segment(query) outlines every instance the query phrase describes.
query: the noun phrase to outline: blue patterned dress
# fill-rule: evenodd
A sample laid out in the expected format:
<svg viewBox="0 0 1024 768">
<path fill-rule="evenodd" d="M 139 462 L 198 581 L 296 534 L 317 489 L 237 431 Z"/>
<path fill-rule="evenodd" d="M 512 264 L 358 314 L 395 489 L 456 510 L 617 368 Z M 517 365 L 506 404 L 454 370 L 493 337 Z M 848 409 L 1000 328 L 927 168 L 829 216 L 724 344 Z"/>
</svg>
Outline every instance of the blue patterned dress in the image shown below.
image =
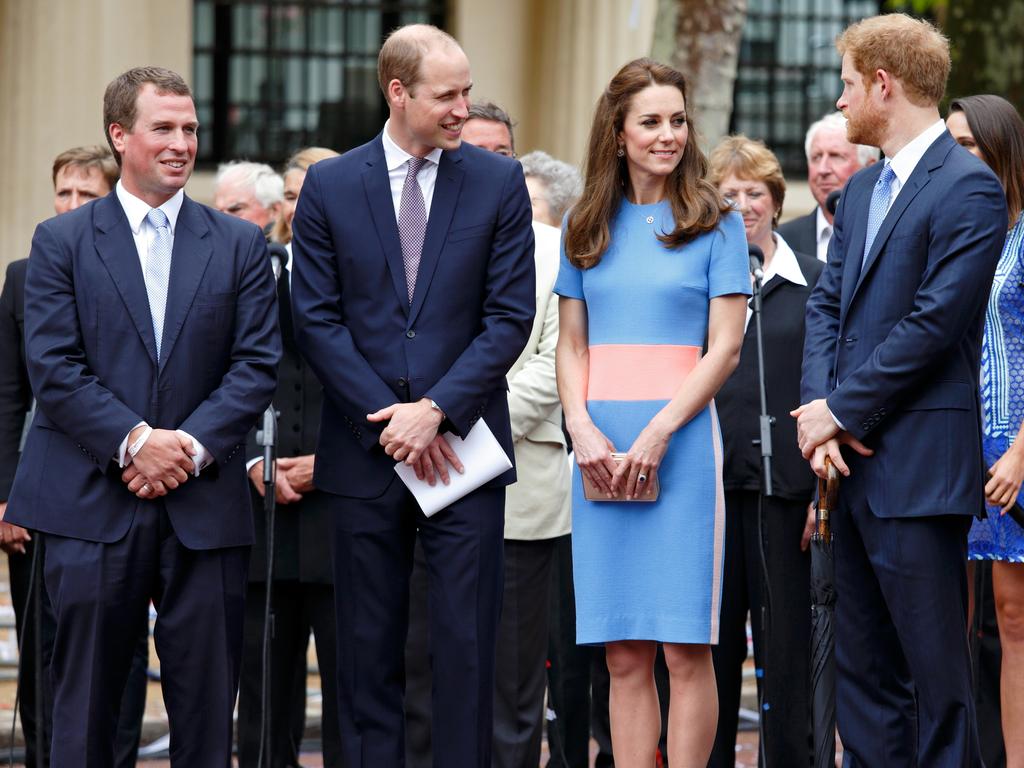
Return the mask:
<svg viewBox="0 0 1024 768">
<path fill-rule="evenodd" d="M 1012 444 L 1024 420 L 1024 214 L 1009 232 L 995 275 L 987 310 L 982 349 L 981 390 L 984 416 L 983 449 L 986 466 L 994 464 Z M 988 559 L 1024 563 L 1024 530 L 1008 515 L 1000 515 L 1000 507 L 988 507 L 988 516 L 983 520 L 974 520 L 969 537 L 969 558 L 974 559 Z"/>
<path fill-rule="evenodd" d="M 667 249 L 655 235 L 675 228 L 670 202 L 636 206 L 624 200 L 610 224 L 610 243 L 598 266 L 583 271 L 571 265 L 562 248 L 561 267 L 553 292 L 587 303 L 589 360 L 587 409 L 596 426 L 612 441 L 617 451 L 626 452 L 653 416 L 677 393 L 699 358 L 707 331 L 710 297 L 750 293 L 749 261 L 742 218 L 733 212 L 722 218 L 718 228 L 676 249 Z M 673 435 L 659 470 L 660 496 L 654 503 L 586 501 L 578 468 L 573 473 L 572 538 L 578 644 L 592 644 L 631 639 L 705 644 L 718 642 L 725 526 L 721 438 L 713 404 L 709 404 Z"/>
</svg>

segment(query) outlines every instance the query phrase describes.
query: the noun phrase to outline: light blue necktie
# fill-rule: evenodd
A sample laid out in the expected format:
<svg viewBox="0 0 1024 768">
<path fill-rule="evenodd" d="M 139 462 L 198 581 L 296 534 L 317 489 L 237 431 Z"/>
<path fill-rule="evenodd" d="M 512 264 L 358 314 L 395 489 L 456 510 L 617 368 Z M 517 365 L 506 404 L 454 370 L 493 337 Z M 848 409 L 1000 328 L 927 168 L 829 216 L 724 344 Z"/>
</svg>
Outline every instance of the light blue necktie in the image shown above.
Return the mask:
<svg viewBox="0 0 1024 768">
<path fill-rule="evenodd" d="M 892 182 L 896 178 L 890 162 L 885 162 L 883 169 L 874 187 L 870 203 L 867 225 L 865 245 L 862 257 L 862 268 L 868 257 L 874 240 L 889 209 Z"/>
<path fill-rule="evenodd" d="M 146 218 L 155 230 L 156 234 L 150 245 L 144 276 L 153 323 L 156 343 L 157 358 L 159 362 L 169 282 L 172 250 L 172 239 L 169 221 L 165 213 L 159 209 L 151 209 Z"/>
</svg>

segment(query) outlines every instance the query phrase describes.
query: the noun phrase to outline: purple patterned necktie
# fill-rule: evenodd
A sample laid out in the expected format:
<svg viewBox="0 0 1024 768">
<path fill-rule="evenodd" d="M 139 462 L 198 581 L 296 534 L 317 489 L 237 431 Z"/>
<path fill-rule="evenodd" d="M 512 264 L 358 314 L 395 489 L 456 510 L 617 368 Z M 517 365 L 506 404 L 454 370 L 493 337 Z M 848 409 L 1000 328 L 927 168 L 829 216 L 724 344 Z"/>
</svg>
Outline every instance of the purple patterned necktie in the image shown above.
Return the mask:
<svg viewBox="0 0 1024 768">
<path fill-rule="evenodd" d="M 418 269 L 421 257 L 427 223 L 427 215 L 423 193 L 417 179 L 417 175 L 426 162 L 425 158 L 412 157 L 408 161 L 408 169 L 401 196 L 398 218 L 398 223 L 409 302 L 412 303 Z"/>
</svg>

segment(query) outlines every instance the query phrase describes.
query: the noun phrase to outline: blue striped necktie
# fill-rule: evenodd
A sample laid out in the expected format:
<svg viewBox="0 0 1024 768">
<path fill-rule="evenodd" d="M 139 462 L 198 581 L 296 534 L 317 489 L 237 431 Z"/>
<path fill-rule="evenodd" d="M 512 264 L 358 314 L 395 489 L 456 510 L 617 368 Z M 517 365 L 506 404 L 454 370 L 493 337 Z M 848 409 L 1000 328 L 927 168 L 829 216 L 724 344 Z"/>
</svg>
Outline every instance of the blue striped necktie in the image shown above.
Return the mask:
<svg viewBox="0 0 1024 768">
<path fill-rule="evenodd" d="M 879 177 L 875 184 L 870 202 L 864 251 L 862 257 L 862 268 L 866 262 L 873 243 L 889 208 L 892 181 L 896 178 L 890 162 L 886 161 Z"/>
</svg>

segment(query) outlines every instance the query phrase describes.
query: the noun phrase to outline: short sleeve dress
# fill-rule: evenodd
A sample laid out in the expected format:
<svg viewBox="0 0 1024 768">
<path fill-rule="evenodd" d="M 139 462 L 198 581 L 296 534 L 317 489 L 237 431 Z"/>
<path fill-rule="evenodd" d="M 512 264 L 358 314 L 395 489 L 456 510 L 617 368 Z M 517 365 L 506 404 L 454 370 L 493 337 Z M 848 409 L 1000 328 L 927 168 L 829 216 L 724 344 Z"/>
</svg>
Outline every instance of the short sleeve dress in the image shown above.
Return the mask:
<svg viewBox="0 0 1024 768">
<path fill-rule="evenodd" d="M 669 201 L 638 206 L 624 200 L 610 225 L 610 244 L 597 266 L 583 271 L 569 264 L 563 248 L 560 272 L 553 291 L 561 296 L 585 301 L 588 315 L 589 365 L 587 408 L 593 421 L 619 451 L 626 452 L 647 423 L 677 392 L 700 357 L 707 331 L 710 298 L 728 294 L 750 294 L 747 247 L 742 218 L 734 212 L 723 217 L 718 228 L 674 249 L 665 248 L 656 235 L 675 228 Z M 586 501 L 578 468 L 573 473 L 573 561 L 577 616 L 577 642 L 584 645 L 631 639 L 704 644 L 717 643 L 721 591 L 725 517 L 722 478 L 722 443 L 713 403 L 674 433 L 659 470 L 660 496 L 655 503 Z"/>
<path fill-rule="evenodd" d="M 1013 442 L 1024 420 L 1024 216 L 1021 216 L 1009 233 L 996 270 L 988 304 L 982 344 L 981 391 L 984 418 L 983 427 L 983 451 L 986 465 L 991 466 L 1003 455 Z M 968 540 L 969 559 L 987 559 L 1011 562 L 1024 562 L 1024 530 L 1009 514 L 1001 516 L 999 507 L 987 507 L 987 518 L 973 521 Z M 1024 504 L 1024 497 L 1017 502 Z"/>
</svg>

